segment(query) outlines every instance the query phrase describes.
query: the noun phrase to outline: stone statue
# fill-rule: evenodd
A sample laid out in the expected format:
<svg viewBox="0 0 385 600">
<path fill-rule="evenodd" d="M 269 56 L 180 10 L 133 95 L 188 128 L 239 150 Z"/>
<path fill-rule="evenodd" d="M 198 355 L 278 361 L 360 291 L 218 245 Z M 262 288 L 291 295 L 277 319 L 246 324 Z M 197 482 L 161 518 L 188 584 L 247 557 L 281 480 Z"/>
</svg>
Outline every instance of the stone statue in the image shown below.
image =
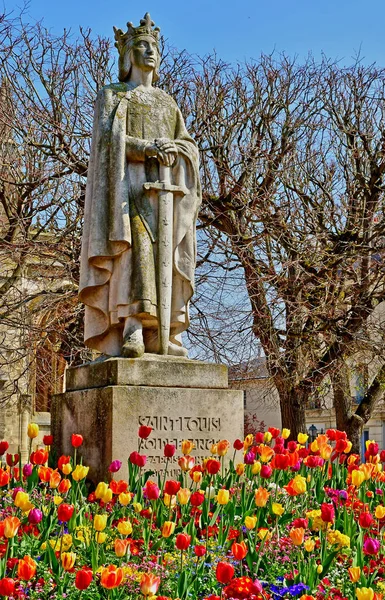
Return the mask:
<svg viewBox="0 0 385 600">
<path fill-rule="evenodd" d="M 167 93 L 151 85 L 157 80 L 160 61 L 159 48 L 159 32 L 147 12 L 137 28 L 129 22 L 127 32 L 114 28 L 119 57 L 119 83 L 106 86 L 99 92 L 96 103 L 91 152 L 88 172 L 82 245 L 79 299 L 85 304 L 85 344 L 109 356 L 140 357 L 144 352 L 186 356 L 187 352 L 181 342 L 181 334 L 189 325 L 188 305 L 193 292 L 196 249 L 195 227 L 201 196 L 197 147 L 187 132 L 181 113 L 175 102 Z"/>
</svg>

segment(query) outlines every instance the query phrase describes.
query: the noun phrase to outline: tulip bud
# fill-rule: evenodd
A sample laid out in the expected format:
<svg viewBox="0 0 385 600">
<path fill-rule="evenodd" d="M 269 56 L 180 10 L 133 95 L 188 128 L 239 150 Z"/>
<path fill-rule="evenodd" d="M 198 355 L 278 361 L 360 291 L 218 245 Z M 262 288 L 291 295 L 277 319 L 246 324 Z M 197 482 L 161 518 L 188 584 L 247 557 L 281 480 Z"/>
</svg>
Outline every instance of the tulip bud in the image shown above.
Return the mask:
<svg viewBox="0 0 385 600">
<path fill-rule="evenodd" d="M 27 431 L 27 434 L 30 439 L 33 439 L 37 437 L 39 433 L 39 427 L 37 424 L 33 423 L 29 423 Z"/>
</svg>

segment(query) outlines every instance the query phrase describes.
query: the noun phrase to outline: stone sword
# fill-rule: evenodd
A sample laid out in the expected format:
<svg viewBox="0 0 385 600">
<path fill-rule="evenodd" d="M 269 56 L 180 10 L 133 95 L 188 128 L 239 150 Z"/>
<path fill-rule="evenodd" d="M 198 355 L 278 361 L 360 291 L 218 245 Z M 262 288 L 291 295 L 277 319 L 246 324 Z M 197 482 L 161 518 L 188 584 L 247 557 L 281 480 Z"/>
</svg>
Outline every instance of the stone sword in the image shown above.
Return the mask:
<svg viewBox="0 0 385 600">
<path fill-rule="evenodd" d="M 172 296 L 173 247 L 173 216 L 174 198 L 178 196 L 182 197 L 186 194 L 186 190 L 182 187 L 176 186 L 171 183 L 171 168 L 160 163 L 159 168 L 159 174 L 160 180 L 155 182 L 148 182 L 143 184 L 144 190 L 156 190 L 158 193 L 158 275 L 157 280 L 159 336 L 159 353 L 162 355 L 167 355 L 170 336 L 171 308 Z"/>
</svg>

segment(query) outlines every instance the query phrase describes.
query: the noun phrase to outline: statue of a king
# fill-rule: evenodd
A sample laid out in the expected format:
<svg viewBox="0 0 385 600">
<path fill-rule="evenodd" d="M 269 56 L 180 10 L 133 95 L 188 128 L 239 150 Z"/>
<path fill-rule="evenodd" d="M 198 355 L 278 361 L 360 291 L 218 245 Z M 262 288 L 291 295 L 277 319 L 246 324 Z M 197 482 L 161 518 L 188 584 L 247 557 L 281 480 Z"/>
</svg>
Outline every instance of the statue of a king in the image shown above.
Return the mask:
<svg viewBox="0 0 385 600">
<path fill-rule="evenodd" d="M 141 357 L 144 352 L 186 356 L 187 352 L 182 344 L 181 334 L 189 325 L 188 305 L 193 292 L 196 249 L 195 225 L 201 197 L 197 146 L 187 132 L 181 113 L 173 98 L 152 84 L 157 80 L 160 61 L 159 48 L 159 32 L 147 12 L 137 28 L 129 22 L 127 33 L 115 28 L 116 47 L 119 53 L 119 83 L 108 85 L 99 92 L 96 103 L 86 194 L 79 295 L 85 306 L 85 344 L 109 356 Z"/>
</svg>

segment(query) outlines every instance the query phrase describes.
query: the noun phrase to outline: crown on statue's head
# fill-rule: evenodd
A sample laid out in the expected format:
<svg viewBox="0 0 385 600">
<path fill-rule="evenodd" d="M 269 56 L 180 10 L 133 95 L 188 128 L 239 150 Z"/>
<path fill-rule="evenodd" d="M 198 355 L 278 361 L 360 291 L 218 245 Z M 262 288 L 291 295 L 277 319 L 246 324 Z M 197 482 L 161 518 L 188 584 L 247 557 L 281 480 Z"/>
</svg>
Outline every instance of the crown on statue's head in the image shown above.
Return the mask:
<svg viewBox="0 0 385 600">
<path fill-rule="evenodd" d="M 141 36 L 146 35 L 152 36 L 157 43 L 159 42 L 160 32 L 159 27 L 154 27 L 155 23 L 151 19 L 150 14 L 146 13 L 143 19 L 140 20 L 140 25 L 135 28 L 131 22 L 126 23 L 128 28 L 126 34 L 120 29 L 114 28 L 115 38 L 116 42 L 115 45 L 118 49 L 120 54 L 128 47 L 130 46 L 135 39 Z"/>
</svg>

